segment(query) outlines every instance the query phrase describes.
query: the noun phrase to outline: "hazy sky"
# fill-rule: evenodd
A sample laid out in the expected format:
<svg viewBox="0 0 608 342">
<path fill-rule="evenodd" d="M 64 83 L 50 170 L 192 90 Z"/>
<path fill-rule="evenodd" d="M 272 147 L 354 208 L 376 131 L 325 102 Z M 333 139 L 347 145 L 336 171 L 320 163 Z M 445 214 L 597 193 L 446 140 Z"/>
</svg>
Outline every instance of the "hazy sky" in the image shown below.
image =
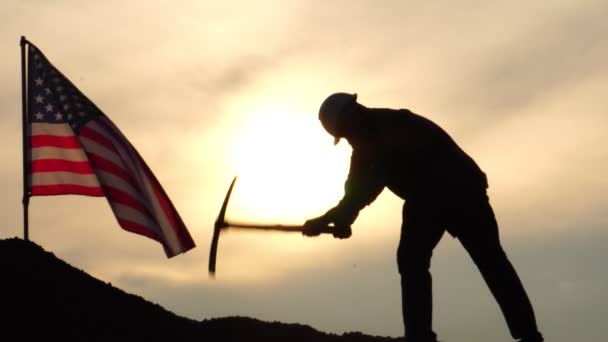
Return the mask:
<svg viewBox="0 0 608 342">
<path fill-rule="evenodd" d="M 240 175 L 227 214 L 232 220 L 295 224 L 325 211 L 339 200 L 351 150 L 345 141 L 336 147 L 317 121 L 317 110 L 324 97 L 335 91 L 357 92 L 361 103 L 373 107 L 408 108 L 441 124 L 489 175 L 491 200 L 500 225 L 503 245 L 522 278 L 534 305 L 540 327 L 548 341 L 603 341 L 608 314 L 607 232 L 608 162 L 605 140 L 608 130 L 608 2 L 602 0 L 508 1 L 117 1 L 5 1 L 0 2 L 0 112 L 2 208 L 0 238 L 22 236 L 21 115 L 19 39 L 22 34 L 38 46 L 55 65 L 113 120 L 143 156 L 175 204 L 199 247 L 172 259 L 166 259 L 159 243 L 120 229 L 105 199 L 77 196 L 33 197 L 30 206 L 30 239 L 72 264 L 107 282 L 157 303 L 176 313 L 198 320 L 233 315 L 307 324 L 327 332 L 359 331 L 377 335 L 402 336 L 400 289 L 395 257 L 401 221 L 401 200 L 387 190 L 361 214 L 348 241 L 324 237 L 306 239 L 297 234 L 228 232 L 220 240 L 216 280 L 208 278 L 207 263 L 213 223 L 233 175 Z M 436 330 L 443 341 L 511 341 L 498 308 L 470 259 L 457 241 L 445 235 L 433 258 Z"/>
</svg>

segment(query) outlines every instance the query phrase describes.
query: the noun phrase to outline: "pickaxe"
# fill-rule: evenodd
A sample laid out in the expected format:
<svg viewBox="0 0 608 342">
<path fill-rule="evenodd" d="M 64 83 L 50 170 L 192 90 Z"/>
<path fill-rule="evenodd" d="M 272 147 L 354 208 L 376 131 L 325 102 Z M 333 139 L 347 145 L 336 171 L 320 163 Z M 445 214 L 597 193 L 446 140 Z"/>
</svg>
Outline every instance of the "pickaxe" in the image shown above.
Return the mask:
<svg viewBox="0 0 608 342">
<path fill-rule="evenodd" d="M 306 228 L 302 225 L 273 225 L 257 224 L 235 223 L 229 222 L 225 220 L 225 216 L 228 202 L 237 178 L 235 176 L 229 188 L 216 221 L 215 220 L 213 235 L 211 243 L 208 270 L 211 276 L 215 275 L 216 258 L 220 232 L 225 229 L 232 228 L 246 229 L 271 231 L 294 232 L 303 232 Z M 321 233 L 332 233 L 334 230 L 332 226 L 326 226 L 317 231 Z"/>
</svg>

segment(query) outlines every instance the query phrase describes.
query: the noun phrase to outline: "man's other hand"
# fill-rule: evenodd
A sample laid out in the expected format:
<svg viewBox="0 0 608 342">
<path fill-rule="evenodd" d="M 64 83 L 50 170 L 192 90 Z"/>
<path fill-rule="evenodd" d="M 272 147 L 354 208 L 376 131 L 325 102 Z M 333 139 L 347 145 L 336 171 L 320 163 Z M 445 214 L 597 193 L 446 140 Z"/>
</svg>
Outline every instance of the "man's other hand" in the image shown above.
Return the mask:
<svg viewBox="0 0 608 342">
<path fill-rule="evenodd" d="M 346 225 L 336 225 L 333 229 L 333 236 L 336 238 L 342 239 L 346 239 L 350 237 L 352 235 L 352 231 L 350 226 Z"/>
<path fill-rule="evenodd" d="M 324 215 L 319 217 L 307 220 L 304 224 L 304 229 L 301 233 L 305 236 L 317 236 L 321 234 L 325 230 L 329 223 L 328 219 Z"/>
</svg>

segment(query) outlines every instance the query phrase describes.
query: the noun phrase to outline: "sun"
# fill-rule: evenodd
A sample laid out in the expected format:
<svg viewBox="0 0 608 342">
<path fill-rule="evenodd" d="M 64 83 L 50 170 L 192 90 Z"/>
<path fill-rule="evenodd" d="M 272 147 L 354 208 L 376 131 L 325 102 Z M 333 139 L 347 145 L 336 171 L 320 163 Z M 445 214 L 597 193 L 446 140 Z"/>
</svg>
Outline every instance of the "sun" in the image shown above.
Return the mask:
<svg viewBox="0 0 608 342">
<path fill-rule="evenodd" d="M 348 172 L 349 148 L 345 142 L 334 147 L 333 138 L 324 131 L 314 114 L 298 112 L 288 107 L 262 107 L 248 117 L 248 121 L 241 125 L 241 131 L 236 135 L 238 139 L 233 143 L 231 162 L 238 175 L 237 185 L 231 198 L 230 217 L 235 220 L 274 223 L 302 223 L 304 219 L 321 214 L 336 204 L 343 194 L 343 185 Z"/>
</svg>

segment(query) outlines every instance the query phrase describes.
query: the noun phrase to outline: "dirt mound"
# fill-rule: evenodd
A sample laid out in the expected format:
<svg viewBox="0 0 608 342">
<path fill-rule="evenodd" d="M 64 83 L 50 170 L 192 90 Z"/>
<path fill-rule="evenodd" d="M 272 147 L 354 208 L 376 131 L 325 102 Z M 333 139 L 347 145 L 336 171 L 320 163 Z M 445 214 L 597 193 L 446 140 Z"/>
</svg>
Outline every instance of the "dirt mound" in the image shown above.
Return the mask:
<svg viewBox="0 0 608 342">
<path fill-rule="evenodd" d="M 397 341 L 397 339 L 369 336 L 358 333 L 339 335 L 323 333 L 305 325 L 262 321 L 245 317 L 228 317 L 197 321 L 176 315 L 157 304 L 150 302 L 139 296 L 129 294 L 70 265 L 33 243 L 16 238 L 0 240 L 0 296 L 1 310 L 0 325 L 3 336 L 15 336 L 12 340 L 27 340 L 43 338 L 47 340 L 110 341 L 258 341 L 331 341 L 350 342 Z"/>
</svg>

